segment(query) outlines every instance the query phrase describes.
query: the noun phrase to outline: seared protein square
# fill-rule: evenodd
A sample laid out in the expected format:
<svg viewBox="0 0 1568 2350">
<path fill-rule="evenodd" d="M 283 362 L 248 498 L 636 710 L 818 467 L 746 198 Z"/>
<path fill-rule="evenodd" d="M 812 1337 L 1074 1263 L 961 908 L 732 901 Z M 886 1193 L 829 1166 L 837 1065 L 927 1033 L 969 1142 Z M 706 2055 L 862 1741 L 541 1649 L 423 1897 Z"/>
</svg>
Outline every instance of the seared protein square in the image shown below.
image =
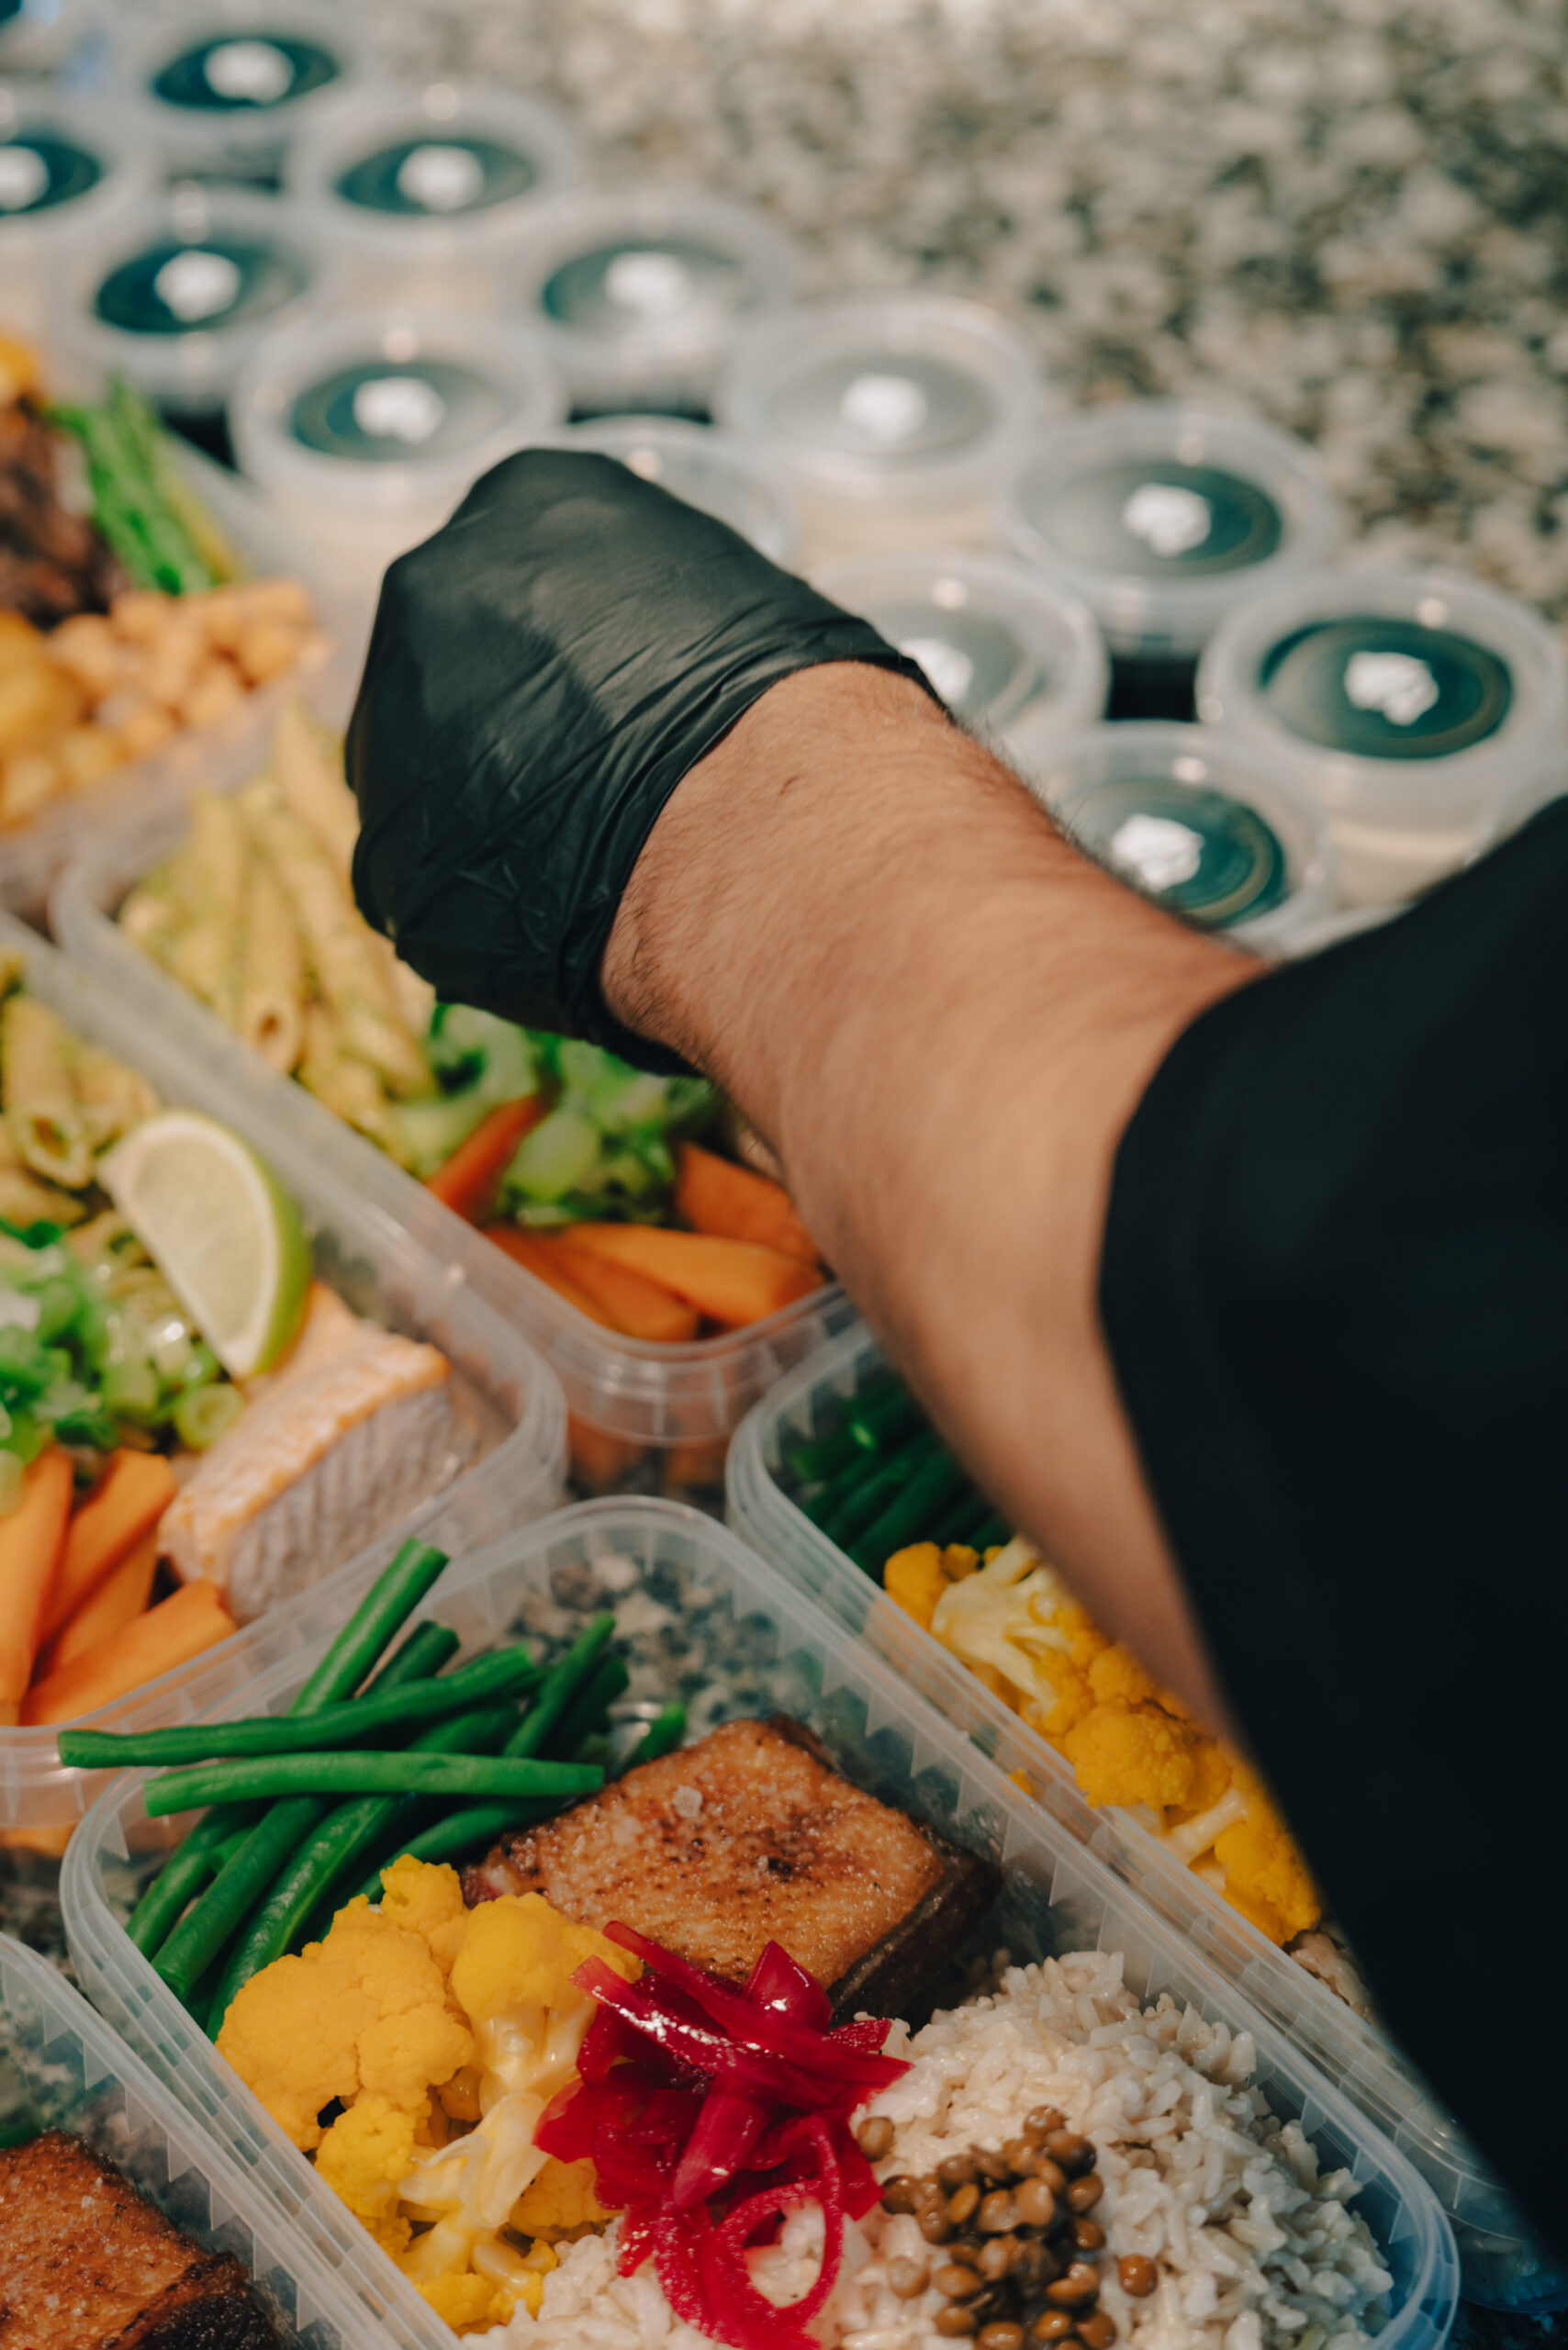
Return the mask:
<svg viewBox="0 0 1568 2350">
<path fill-rule="evenodd" d="M 277 2335 L 254 2300 L 244 2270 L 232 2255 L 207 2255 L 84 2143 L 53 2130 L 17 2148 L 0 2152 L 0 2350 L 277 2350 Z"/>
<path fill-rule="evenodd" d="M 768 1940 L 778 1941 L 828 1989 L 840 2016 L 863 2009 L 895 2013 L 938 1968 L 1001 1886 L 993 1865 L 948 1843 L 929 1828 L 846 1782 L 811 1731 L 784 1717 L 727 1723 L 693 1746 L 641 1766 L 544 1826 L 510 1833 L 464 1875 L 468 1903 L 536 1890 L 566 1917 L 599 1929 L 620 1920 L 711 1973 L 742 1984 Z"/>
</svg>

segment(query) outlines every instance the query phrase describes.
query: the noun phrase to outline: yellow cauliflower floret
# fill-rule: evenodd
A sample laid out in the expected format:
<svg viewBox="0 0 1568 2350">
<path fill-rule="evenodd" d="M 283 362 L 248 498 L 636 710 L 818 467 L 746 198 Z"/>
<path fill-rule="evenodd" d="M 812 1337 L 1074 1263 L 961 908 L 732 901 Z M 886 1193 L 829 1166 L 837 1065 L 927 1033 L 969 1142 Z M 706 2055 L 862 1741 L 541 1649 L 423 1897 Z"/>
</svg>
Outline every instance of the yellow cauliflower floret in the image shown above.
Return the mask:
<svg viewBox="0 0 1568 2350">
<path fill-rule="evenodd" d="M 948 1587 L 948 1579 L 944 1572 L 942 1553 L 934 1542 L 922 1542 L 899 1550 L 888 1560 L 884 1572 L 884 1587 L 890 1597 L 925 1628 L 930 1629 L 936 1603 Z"/>
<path fill-rule="evenodd" d="M 980 1563 L 979 1552 L 970 1546 L 962 1544 L 950 1544 L 942 1551 L 941 1560 L 943 1572 L 947 1581 L 954 1582 L 961 1580 L 977 1571 Z"/>
<path fill-rule="evenodd" d="M 1100 1704 L 1121 1703 L 1131 1707 L 1155 1699 L 1157 1693 L 1153 1680 L 1126 1648 L 1117 1641 L 1101 1650 L 1089 1665 L 1088 1679 L 1094 1700 Z"/>
<path fill-rule="evenodd" d="M 1050 1691 L 1042 1702 L 1028 1698 L 1019 1702 L 1019 1693 L 1014 1691 L 1010 1700 L 1025 1722 L 1059 1748 L 1068 1731 L 1091 1710 L 1093 1701 L 1090 1682 L 1077 1665 L 1063 1658 L 1052 1657 Z"/>
<path fill-rule="evenodd" d="M 1103 1705 L 1094 1707 L 1062 1740 L 1062 1751 L 1073 1766 L 1081 1789 L 1091 1805 L 1148 1805 L 1158 1809 L 1184 1801 L 1193 1778 L 1193 1734 L 1152 1705 L 1132 1707 Z"/>
<path fill-rule="evenodd" d="M 504 2012 L 535 2005 L 554 2009 L 591 2006 L 571 1980 L 574 1974 L 588 1958 L 599 1958 L 631 1982 L 642 1973 L 637 1960 L 593 1929 L 574 1923 L 554 1909 L 542 1895 L 533 1893 L 485 1902 L 467 1913 L 464 1936 L 452 1973 L 452 1990 L 476 2028 Z"/>
<path fill-rule="evenodd" d="M 519 2232 L 533 2237 L 557 2235 L 589 2225 L 604 2225 L 612 2214 L 597 2201 L 594 2165 L 589 2157 L 567 2164 L 552 2156 L 521 2197 L 511 2212 L 510 2225 Z"/>
<path fill-rule="evenodd" d="M 457 1869 L 446 1864 L 428 1863 L 405 1854 L 381 1873 L 383 1897 L 381 1907 L 383 1918 L 423 1938 L 443 1975 L 449 1975 L 465 1934 L 468 1914 L 465 1905 Z"/>
<path fill-rule="evenodd" d="M 417 2116 L 377 2093 L 363 2095 L 330 2126 L 317 2149 L 316 2165 L 319 2175 L 388 2250 L 396 2255 L 407 2248 L 411 2232 L 409 2221 L 398 2216 L 399 2188 L 414 2159 Z"/>
<path fill-rule="evenodd" d="M 1321 1912 L 1321 1899 L 1286 1827 L 1253 1771 L 1238 1760 L 1235 1779 L 1248 1799 L 1246 1819 L 1223 1830 L 1215 1840 L 1213 1852 L 1225 1869 L 1226 1896 L 1276 1942 L 1282 1943 L 1316 1924 Z"/>
<path fill-rule="evenodd" d="M 1232 1784 L 1232 1759 L 1227 1750 L 1216 1741 L 1199 1734 L 1194 1740 L 1194 1775 L 1185 1801 L 1186 1807 L 1194 1813 L 1205 1811 L 1219 1801 Z"/>
<path fill-rule="evenodd" d="M 294 2143 L 307 2151 L 318 2146 L 322 2134 L 318 2116 L 334 2098 L 350 2105 L 362 2089 L 382 2093 L 395 2105 L 415 2112 L 424 2106 L 427 2088 L 444 2081 L 474 2054 L 472 2037 L 448 2008 L 442 1975 L 423 1939 L 386 1920 L 360 1897 L 338 1913 L 325 1940 L 264 1968 L 243 1986 L 228 2010 L 217 2045 Z"/>
<path fill-rule="evenodd" d="M 936 1603 L 930 1625 L 935 1636 L 1019 1710 L 1031 1701 L 1047 1718 L 1072 1686 L 1074 1629 L 1081 1614 L 1054 1571 L 1019 1537 L 976 1572 L 946 1586 Z"/>
<path fill-rule="evenodd" d="M 430 2280 L 416 2280 L 419 2291 L 436 2313 L 456 2333 L 504 2325 L 510 2318 L 518 2298 L 505 2284 L 471 2272 L 448 2273 Z"/>
</svg>

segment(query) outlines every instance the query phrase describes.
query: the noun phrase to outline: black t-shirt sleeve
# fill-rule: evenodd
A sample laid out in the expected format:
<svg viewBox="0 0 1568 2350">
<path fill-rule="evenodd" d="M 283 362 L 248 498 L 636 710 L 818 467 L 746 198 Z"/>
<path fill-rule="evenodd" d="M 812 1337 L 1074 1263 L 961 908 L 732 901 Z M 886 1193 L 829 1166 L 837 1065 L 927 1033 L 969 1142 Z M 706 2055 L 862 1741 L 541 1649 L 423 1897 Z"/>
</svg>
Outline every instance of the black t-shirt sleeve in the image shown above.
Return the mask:
<svg viewBox="0 0 1568 2350">
<path fill-rule="evenodd" d="M 1169 1054 L 1129 1125 L 1116 1160 L 1100 1280 L 1101 1310 L 1122 1393 L 1167 1530 L 1238 1720 L 1361 1959 L 1388 2023 L 1529 2210 L 1545 2244 L 1568 2258 L 1559 2104 L 1568 2074 L 1558 2032 L 1536 2027 L 1568 1942 L 1568 809 L 1561 802 L 1491 857 L 1393 923 L 1245 987 L 1200 1018 Z"/>
</svg>

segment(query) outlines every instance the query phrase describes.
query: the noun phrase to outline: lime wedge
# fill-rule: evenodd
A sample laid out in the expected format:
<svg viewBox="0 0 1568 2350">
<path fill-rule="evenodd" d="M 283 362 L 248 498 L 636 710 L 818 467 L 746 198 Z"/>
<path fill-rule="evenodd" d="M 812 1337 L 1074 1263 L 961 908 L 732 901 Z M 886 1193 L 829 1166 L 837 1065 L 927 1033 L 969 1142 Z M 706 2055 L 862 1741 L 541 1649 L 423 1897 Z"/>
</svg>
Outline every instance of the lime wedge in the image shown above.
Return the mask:
<svg viewBox="0 0 1568 2350">
<path fill-rule="evenodd" d="M 100 1163 L 98 1176 L 106 1190 L 230 1377 L 244 1378 L 267 1369 L 294 1337 L 300 1324 L 312 1270 L 311 1252 L 297 1209 L 261 1158 L 222 1125 L 193 1112 L 167 1112 L 131 1130 Z"/>
</svg>

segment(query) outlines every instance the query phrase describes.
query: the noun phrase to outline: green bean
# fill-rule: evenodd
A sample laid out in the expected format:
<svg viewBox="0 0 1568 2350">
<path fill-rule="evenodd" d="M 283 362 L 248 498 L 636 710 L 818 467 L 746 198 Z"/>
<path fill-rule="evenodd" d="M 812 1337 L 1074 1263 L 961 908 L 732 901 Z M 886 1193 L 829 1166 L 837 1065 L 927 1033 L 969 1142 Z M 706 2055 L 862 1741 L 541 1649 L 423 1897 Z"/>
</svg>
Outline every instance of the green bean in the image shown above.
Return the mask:
<svg viewBox="0 0 1568 2350">
<path fill-rule="evenodd" d="M 290 1713 L 310 1713 L 351 1696 L 387 1644 L 443 1570 L 448 1557 L 437 1549 L 410 1540 L 402 1544 L 330 1646 L 292 1704 Z"/>
<path fill-rule="evenodd" d="M 542 1676 L 524 1650 L 518 1648 L 486 1656 L 443 1678 L 366 1695 L 307 1717 L 263 1717 L 128 1734 L 84 1731 L 62 1731 L 60 1741 L 62 1761 L 84 1768 L 161 1766 L 216 1759 L 323 1751 L 335 1747 L 362 1744 L 386 1731 L 402 1729 L 469 1709 L 481 1702 L 516 1694 Z"/>
<path fill-rule="evenodd" d="M 403 1807 L 398 1796 L 364 1796 L 336 1805 L 286 1865 L 229 1957 L 209 2012 L 207 2030 L 214 2039 L 234 1997 L 251 1977 L 297 1944 L 300 1928 L 316 1911 L 343 1873 L 378 1842 L 389 1822 Z M 490 1706 L 434 1724 L 411 1743 L 420 1752 L 487 1752 L 500 1745 L 516 1720 L 514 1707 Z"/>
<path fill-rule="evenodd" d="M 824 1435 L 785 1449 L 783 1459 L 786 1471 L 798 1486 L 824 1483 L 839 1474 L 846 1466 L 859 1459 L 860 1449 L 848 1427 L 842 1427 Z"/>
<path fill-rule="evenodd" d="M 939 1448 L 927 1458 L 902 1490 L 848 1549 L 851 1558 L 879 1582 L 888 1557 L 906 1543 L 916 1540 L 969 1482 L 965 1472 L 945 1448 Z"/>
<path fill-rule="evenodd" d="M 177 1895 L 166 1938 L 154 1944 L 154 1967 L 184 2004 L 188 2004 L 196 1987 L 250 1909 L 321 1816 L 325 1799 L 301 1798 L 271 1806 L 237 1847 L 230 1844 L 209 1884 L 182 1918 L 185 1901 L 210 1869 L 207 1853 L 201 1854 L 198 1874 Z M 386 1583 L 405 1555 L 401 1551 L 345 1627 L 294 1702 L 292 1712 L 303 1711 L 302 1698 L 316 1688 L 319 1706 L 351 1691 L 363 1673 L 363 1645 L 350 1636 L 362 1618 L 368 1618 Z M 432 1676 L 461 1644 L 455 1632 L 429 1622 L 417 1626 L 371 1685 L 375 1690 Z M 212 1851 L 230 1841 L 235 1826 L 253 1807 L 226 1803 L 218 1808 L 222 1824 Z M 323 1670 L 334 1658 L 338 1685 Z M 188 1837 L 170 1866 L 175 1867 L 192 1840 Z M 193 1833 L 199 1838 L 208 1824 L 205 1819 Z"/>
<path fill-rule="evenodd" d="M 445 1816 L 403 1844 L 399 1852 L 427 1863 L 452 1862 L 480 1845 L 488 1845 L 508 1830 L 532 1826 L 552 1816 L 561 1807 L 542 1803 L 499 1803 L 469 1807 Z M 378 1875 L 360 1890 L 372 1890 L 380 1880 Z"/>
<path fill-rule="evenodd" d="M 686 1708 L 677 1701 L 666 1705 L 649 1721 L 623 1767 L 626 1772 L 658 1759 L 678 1748 L 684 1739 L 687 1724 Z"/>
<path fill-rule="evenodd" d="M 565 1759 L 570 1759 L 583 1740 L 608 1724 L 610 1706 L 628 1689 L 631 1675 L 623 1660 L 613 1654 L 601 1655 L 581 1691 L 562 1717 L 550 1740 L 551 1751 Z"/>
<path fill-rule="evenodd" d="M 905 1439 L 920 1432 L 927 1424 L 918 1404 L 902 1387 L 877 1398 L 857 1398 L 846 1416 L 846 1427 L 859 1447 L 875 1454 L 890 1455 Z"/>
<path fill-rule="evenodd" d="M 841 1548 L 851 1549 L 855 1539 L 888 1508 L 938 1449 L 935 1434 L 927 1431 L 904 1447 L 852 1494 L 837 1515 L 822 1528 Z"/>
<path fill-rule="evenodd" d="M 568 1797 L 594 1792 L 602 1783 L 602 1773 L 592 1767 L 534 1758 L 458 1754 L 444 1756 L 372 1750 L 286 1755 L 203 1765 L 167 1774 L 148 1783 L 143 1802 L 149 1818 L 162 1817 L 218 1801 L 377 1793 L 421 1793 L 487 1797 L 551 1796 Z"/>
<path fill-rule="evenodd" d="M 966 1484 L 965 1489 L 948 1510 L 931 1529 L 930 1538 L 940 1549 L 955 1543 L 969 1544 L 973 1534 L 990 1516 L 990 1505 L 972 1484 Z"/>
<path fill-rule="evenodd" d="M 998 1513 L 992 1513 L 976 1530 L 971 1539 L 973 1547 L 982 1553 L 988 1549 L 1006 1545 L 1014 1538 L 1014 1530 L 1007 1519 Z"/>
</svg>

